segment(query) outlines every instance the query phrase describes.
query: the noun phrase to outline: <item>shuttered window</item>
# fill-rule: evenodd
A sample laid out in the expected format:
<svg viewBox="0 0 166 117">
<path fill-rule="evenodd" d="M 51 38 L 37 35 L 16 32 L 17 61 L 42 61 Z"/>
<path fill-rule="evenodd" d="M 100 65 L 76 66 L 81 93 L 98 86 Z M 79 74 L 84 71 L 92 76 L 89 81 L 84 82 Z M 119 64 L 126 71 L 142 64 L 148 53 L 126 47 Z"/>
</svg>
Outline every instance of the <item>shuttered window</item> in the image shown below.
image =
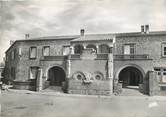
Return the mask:
<svg viewBox="0 0 166 117">
<path fill-rule="evenodd" d="M 38 67 L 30 67 L 30 79 L 36 79 L 37 77 Z"/>
<path fill-rule="evenodd" d="M 43 56 L 49 56 L 50 54 L 50 47 L 48 46 L 44 46 L 43 49 Z"/>
<path fill-rule="evenodd" d="M 31 47 L 30 50 L 29 54 L 30 52 L 30 57 L 31 59 L 35 59 L 37 56 L 37 48 L 36 47 Z"/>
</svg>

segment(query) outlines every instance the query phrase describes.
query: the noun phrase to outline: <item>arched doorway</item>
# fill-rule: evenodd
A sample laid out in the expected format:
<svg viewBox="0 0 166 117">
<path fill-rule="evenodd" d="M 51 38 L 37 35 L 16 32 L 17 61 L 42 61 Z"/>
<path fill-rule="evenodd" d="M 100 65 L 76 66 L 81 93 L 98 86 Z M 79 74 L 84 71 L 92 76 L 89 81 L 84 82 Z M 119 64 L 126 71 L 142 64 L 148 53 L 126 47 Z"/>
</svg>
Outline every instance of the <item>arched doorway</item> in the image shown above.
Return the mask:
<svg viewBox="0 0 166 117">
<path fill-rule="evenodd" d="M 130 66 L 123 68 L 120 72 L 118 78 L 119 76 L 119 82 L 123 84 L 122 85 L 123 87 L 130 86 L 139 86 L 139 84 L 143 83 L 143 74 L 138 68 L 131 66 Z"/>
<path fill-rule="evenodd" d="M 74 53 L 77 54 L 82 54 L 82 52 L 84 48 L 82 45 L 78 44 L 79 45 L 75 45 L 74 48 Z"/>
<path fill-rule="evenodd" d="M 99 46 L 99 53 L 110 53 L 110 50 L 108 45 L 104 44 L 100 45 Z"/>
<path fill-rule="evenodd" d="M 87 48 L 91 48 L 95 50 L 96 53 L 97 51 L 97 49 L 95 45 L 91 44 L 90 44 L 85 47 Z"/>
<path fill-rule="evenodd" d="M 50 85 L 55 86 L 62 86 L 62 84 L 65 80 L 66 77 L 65 72 L 61 67 L 55 66 L 51 68 L 50 68 L 48 72 L 48 80 L 50 81 Z"/>
</svg>

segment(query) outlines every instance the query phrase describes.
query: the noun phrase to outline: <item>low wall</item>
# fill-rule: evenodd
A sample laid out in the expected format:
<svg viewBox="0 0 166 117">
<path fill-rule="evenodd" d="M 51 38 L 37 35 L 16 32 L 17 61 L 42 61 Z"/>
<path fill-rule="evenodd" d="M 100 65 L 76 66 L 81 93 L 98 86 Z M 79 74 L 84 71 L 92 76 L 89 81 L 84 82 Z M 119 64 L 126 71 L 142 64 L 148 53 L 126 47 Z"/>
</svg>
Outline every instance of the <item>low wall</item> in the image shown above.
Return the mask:
<svg viewBox="0 0 166 117">
<path fill-rule="evenodd" d="M 71 79 L 69 80 L 68 81 L 68 87 L 67 92 L 71 94 L 77 94 L 92 95 L 110 95 L 110 84 L 109 80 L 101 81 L 96 81 L 89 83 L 87 83 L 87 84 L 80 80 L 81 81 Z"/>
<path fill-rule="evenodd" d="M 13 81 L 13 88 L 16 89 L 26 90 L 30 90 L 35 91 L 36 90 L 36 86 L 35 83 L 37 83 L 33 80 L 29 81 Z"/>
</svg>

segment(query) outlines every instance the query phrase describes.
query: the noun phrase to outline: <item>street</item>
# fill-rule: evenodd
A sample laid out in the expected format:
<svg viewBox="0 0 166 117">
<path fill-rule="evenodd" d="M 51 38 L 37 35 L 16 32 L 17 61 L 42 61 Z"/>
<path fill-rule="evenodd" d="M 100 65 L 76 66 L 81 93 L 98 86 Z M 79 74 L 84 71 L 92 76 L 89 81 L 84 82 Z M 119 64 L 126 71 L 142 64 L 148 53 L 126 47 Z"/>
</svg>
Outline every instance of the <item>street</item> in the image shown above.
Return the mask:
<svg viewBox="0 0 166 117">
<path fill-rule="evenodd" d="M 2 92 L 1 107 L 1 116 L 4 117 L 166 117 L 166 98 L 162 96 L 161 100 L 160 97 L 154 98 L 155 97 L 141 96 L 117 96 L 105 97 L 97 96 L 99 97 L 89 96 L 63 96 L 36 94 L 17 93 L 13 92 L 4 91 Z"/>
</svg>

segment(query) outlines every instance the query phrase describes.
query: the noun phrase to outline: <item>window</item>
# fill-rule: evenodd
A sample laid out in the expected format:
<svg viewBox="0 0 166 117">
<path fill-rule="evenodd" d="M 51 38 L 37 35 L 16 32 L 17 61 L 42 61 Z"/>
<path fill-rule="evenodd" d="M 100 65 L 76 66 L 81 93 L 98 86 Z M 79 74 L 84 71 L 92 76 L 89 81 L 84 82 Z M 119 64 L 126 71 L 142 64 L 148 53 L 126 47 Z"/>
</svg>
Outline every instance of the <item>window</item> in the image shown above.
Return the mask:
<svg viewBox="0 0 166 117">
<path fill-rule="evenodd" d="M 162 56 L 165 57 L 166 57 L 166 43 L 162 43 Z"/>
<path fill-rule="evenodd" d="M 99 46 L 99 53 L 109 53 L 110 52 L 109 47 L 108 45 L 104 44 L 100 45 Z"/>
<path fill-rule="evenodd" d="M 154 71 L 158 72 L 157 73 L 157 79 L 159 83 L 166 83 L 166 68 L 154 68 Z"/>
<path fill-rule="evenodd" d="M 134 44 L 125 44 L 124 47 L 124 54 L 134 54 L 135 53 L 135 49 Z"/>
<path fill-rule="evenodd" d="M 63 55 L 68 55 L 70 52 L 70 46 L 63 46 Z"/>
<path fill-rule="evenodd" d="M 37 55 L 37 48 L 35 47 L 31 47 L 30 50 L 30 57 L 31 59 L 35 59 Z"/>
<path fill-rule="evenodd" d="M 91 48 L 95 54 L 97 51 L 97 49 L 95 45 L 91 44 L 90 44 L 85 47 L 87 48 Z"/>
<path fill-rule="evenodd" d="M 77 54 L 81 54 L 83 52 L 84 48 L 82 45 L 75 45 L 74 48 L 74 53 Z"/>
<path fill-rule="evenodd" d="M 7 54 L 6 56 L 6 62 L 10 61 L 9 60 L 9 56 Z"/>
<path fill-rule="evenodd" d="M 43 56 L 49 56 L 50 54 L 50 47 L 48 46 L 44 46 L 43 49 Z"/>
<path fill-rule="evenodd" d="M 11 59 L 14 60 L 14 59 L 15 55 L 14 57 L 15 54 L 13 50 L 11 53 Z"/>
<path fill-rule="evenodd" d="M 164 56 L 166 56 L 166 47 L 164 47 Z"/>
<path fill-rule="evenodd" d="M 30 79 L 36 79 L 37 77 L 38 67 L 30 67 Z"/>
<path fill-rule="evenodd" d="M 22 53 L 22 49 L 20 48 L 19 47 L 18 52 L 18 53 L 20 57 Z"/>
<path fill-rule="evenodd" d="M 15 68 L 13 66 L 11 69 L 11 76 L 14 81 L 16 76 L 15 72 Z"/>
</svg>

